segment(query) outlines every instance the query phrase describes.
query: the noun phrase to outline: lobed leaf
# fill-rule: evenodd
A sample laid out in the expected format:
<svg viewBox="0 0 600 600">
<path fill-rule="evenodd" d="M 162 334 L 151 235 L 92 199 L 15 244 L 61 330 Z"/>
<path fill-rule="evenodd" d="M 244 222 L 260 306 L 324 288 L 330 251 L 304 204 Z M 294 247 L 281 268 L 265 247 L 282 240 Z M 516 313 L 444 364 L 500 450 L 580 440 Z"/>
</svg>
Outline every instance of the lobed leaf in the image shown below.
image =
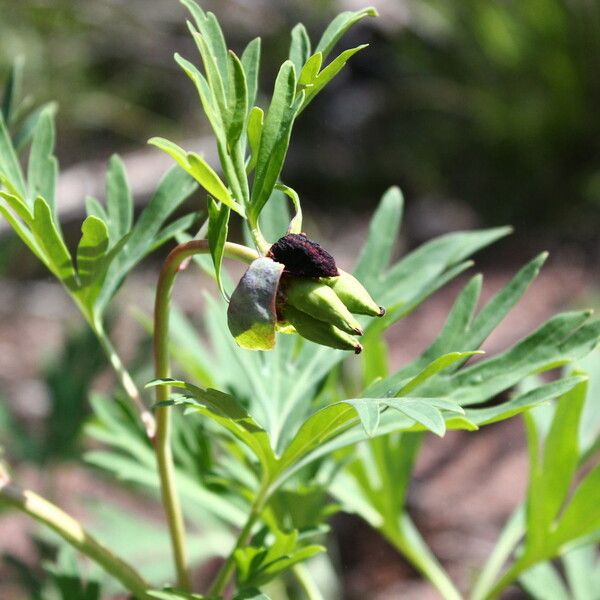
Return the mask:
<svg viewBox="0 0 600 600">
<path fill-rule="evenodd" d="M 0 174 L 6 178 L 17 195 L 23 198 L 27 198 L 27 191 L 21 167 L 4 119 L 0 114 Z"/>
<path fill-rule="evenodd" d="M 226 136 L 222 117 L 214 94 L 204 76 L 193 64 L 176 53 L 174 57 L 176 61 L 188 76 L 194 83 L 200 98 L 201 104 L 205 114 L 209 121 L 218 141 L 224 140 Z"/>
<path fill-rule="evenodd" d="M 311 54 L 311 43 L 305 27 L 302 23 L 298 23 L 291 31 L 291 40 L 289 52 L 289 59 L 294 65 L 296 72 L 300 73 L 304 65 Z"/>
<path fill-rule="evenodd" d="M 368 7 L 358 11 L 345 11 L 336 16 L 328 26 L 318 42 L 315 52 L 321 52 L 325 60 L 333 48 L 345 33 L 355 24 L 367 16 L 378 16 L 377 10 L 373 7 Z"/>
<path fill-rule="evenodd" d="M 89 216 L 84 221 L 81 227 L 82 235 L 77 250 L 76 260 L 80 286 L 86 288 L 91 285 L 103 269 L 103 260 L 107 251 L 109 242 L 107 225 L 100 219 L 94 216 Z"/>
<path fill-rule="evenodd" d="M 276 80 L 272 100 L 264 121 L 256 166 L 256 171 L 252 189 L 250 214 L 257 220 L 262 209 L 269 198 L 281 172 L 289 144 L 293 122 L 297 114 L 302 101 L 302 94 L 296 99 L 296 77 L 294 67 L 290 61 L 286 61 L 282 66 Z"/>
<path fill-rule="evenodd" d="M 173 387 L 184 390 L 186 394 L 185 398 L 172 400 L 175 405 L 184 405 L 210 418 L 229 432 L 251 450 L 257 458 L 267 475 L 273 470 L 276 458 L 270 445 L 267 433 L 247 412 L 233 396 L 213 389 L 203 389 L 183 381 L 167 379 L 152 381 L 147 387 L 160 385 Z"/>
<path fill-rule="evenodd" d="M 191 152 L 186 153 L 182 148 L 172 142 L 163 138 L 151 138 L 149 142 L 173 157 L 181 167 L 196 179 L 204 188 L 209 194 L 236 212 L 242 215 L 244 214 L 243 207 L 238 204 L 232 197 L 227 187 L 212 168 L 202 157 L 195 153 Z"/>
<path fill-rule="evenodd" d="M 256 101 L 258 86 L 258 79 L 260 63 L 261 49 L 261 38 L 255 38 L 247 45 L 242 54 L 241 61 L 246 78 L 248 94 L 248 106 L 254 105 Z"/>
<path fill-rule="evenodd" d="M 0 112 L 5 124 L 11 125 L 14 113 L 16 109 L 19 94 L 21 85 L 23 66 L 23 59 L 18 57 L 11 65 L 4 86 L 4 91 L 0 105 Z"/>
<path fill-rule="evenodd" d="M 245 170 L 249 173 L 255 168 L 258 158 L 263 127 L 264 125 L 264 114 L 261 108 L 254 106 L 250 111 L 248 118 L 247 131 L 248 140 L 250 147 L 250 159 Z"/>
<path fill-rule="evenodd" d="M 227 80 L 228 68 L 227 49 L 222 30 L 214 14 L 210 12 L 206 12 L 192 0 L 181 0 L 182 4 L 189 10 L 201 35 L 206 39 L 206 45 L 207 49 L 214 60 L 215 68 L 223 84 L 226 85 Z"/>
<path fill-rule="evenodd" d="M 28 188 L 28 197 L 31 203 L 39 196 L 44 197 L 54 215 L 55 209 L 55 191 L 58 174 L 58 163 L 56 158 L 53 154 L 55 141 L 55 132 L 53 114 L 55 110 L 51 107 L 47 107 L 40 114 L 35 127 L 29 157 L 27 176 Z"/>
<path fill-rule="evenodd" d="M 37 197 L 34 204 L 33 220 L 31 226 L 32 233 L 47 257 L 47 265 L 59 280 L 71 291 L 76 291 L 79 284 L 77 274 L 71 256 L 55 223 L 50 206 L 43 198 Z"/>
<path fill-rule="evenodd" d="M 305 98 L 300 111 L 304 110 L 317 95 L 343 68 L 351 57 L 368 46 L 368 44 L 363 44 L 351 49 L 346 50 L 343 52 L 315 75 L 311 80 L 307 82 L 303 79 L 302 84 L 306 86 Z"/>
<path fill-rule="evenodd" d="M 289 223 L 287 233 L 300 233 L 302 230 L 302 216 L 301 203 L 297 192 L 288 186 L 280 183 L 275 186 L 275 189 L 284 193 L 292 202 L 295 212 L 294 216 Z"/>
<path fill-rule="evenodd" d="M 209 247 L 214 267 L 216 281 L 220 291 L 225 299 L 228 299 L 221 276 L 221 268 L 225 244 L 228 234 L 228 225 L 230 213 L 229 207 L 223 204 L 218 205 L 213 199 L 209 197 L 208 202 L 209 219 L 208 230 L 208 239 Z"/>
<path fill-rule="evenodd" d="M 112 262 L 96 304 L 98 312 L 102 312 L 121 284 L 127 274 L 154 246 L 157 235 L 170 215 L 187 199 L 196 188 L 194 181 L 181 169 L 174 167 L 165 174 L 159 183 L 150 201 L 143 211 L 133 227 L 125 245 Z"/>
<path fill-rule="evenodd" d="M 242 134 L 245 125 L 248 108 L 248 91 L 244 67 L 236 55 L 231 50 L 228 55 L 229 57 L 229 94 L 227 119 L 228 127 L 227 134 L 228 145 L 231 149 L 236 143 Z"/>
<path fill-rule="evenodd" d="M 375 281 L 382 276 L 390 261 L 402 218 L 404 202 L 402 193 L 398 187 L 393 187 L 385 192 L 370 222 L 367 239 L 361 251 L 353 273 L 356 277 L 367 289 L 371 290 Z"/>
<path fill-rule="evenodd" d="M 106 181 L 106 201 L 108 217 L 107 223 L 109 227 L 111 243 L 114 243 L 125 235 L 130 231 L 133 220 L 133 200 L 128 182 L 124 164 L 118 155 L 114 155 L 109 159 Z"/>
</svg>

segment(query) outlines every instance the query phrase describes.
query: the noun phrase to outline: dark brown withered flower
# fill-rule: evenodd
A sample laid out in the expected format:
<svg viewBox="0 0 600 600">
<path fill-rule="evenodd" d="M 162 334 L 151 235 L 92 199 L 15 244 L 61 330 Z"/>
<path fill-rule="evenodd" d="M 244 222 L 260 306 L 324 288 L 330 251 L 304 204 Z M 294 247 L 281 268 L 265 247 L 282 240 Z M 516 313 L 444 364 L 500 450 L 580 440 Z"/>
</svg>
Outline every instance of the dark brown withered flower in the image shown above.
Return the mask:
<svg viewBox="0 0 600 600">
<path fill-rule="evenodd" d="M 284 265 L 284 272 L 294 276 L 313 277 L 336 277 L 339 273 L 334 258 L 317 243 L 307 238 L 306 234 L 287 234 L 272 245 L 268 253 L 268 257 Z"/>
</svg>

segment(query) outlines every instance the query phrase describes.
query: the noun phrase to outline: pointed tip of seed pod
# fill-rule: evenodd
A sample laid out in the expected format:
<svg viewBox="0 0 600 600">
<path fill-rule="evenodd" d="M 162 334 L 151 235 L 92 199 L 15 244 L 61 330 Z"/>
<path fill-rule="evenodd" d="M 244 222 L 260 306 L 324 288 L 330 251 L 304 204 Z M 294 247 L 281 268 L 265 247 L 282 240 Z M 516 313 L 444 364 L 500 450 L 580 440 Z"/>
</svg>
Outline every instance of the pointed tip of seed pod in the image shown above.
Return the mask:
<svg viewBox="0 0 600 600">
<path fill-rule="evenodd" d="M 378 316 L 380 317 L 383 317 L 385 315 L 386 311 L 384 307 L 380 306 L 379 308 L 379 312 Z"/>
<path fill-rule="evenodd" d="M 355 327 L 354 332 L 356 335 L 360 336 L 364 335 L 364 332 L 362 328 L 356 328 Z"/>
<path fill-rule="evenodd" d="M 363 349 L 363 346 L 359 343 L 357 343 L 354 349 L 355 354 L 357 355 L 361 353 Z"/>
</svg>

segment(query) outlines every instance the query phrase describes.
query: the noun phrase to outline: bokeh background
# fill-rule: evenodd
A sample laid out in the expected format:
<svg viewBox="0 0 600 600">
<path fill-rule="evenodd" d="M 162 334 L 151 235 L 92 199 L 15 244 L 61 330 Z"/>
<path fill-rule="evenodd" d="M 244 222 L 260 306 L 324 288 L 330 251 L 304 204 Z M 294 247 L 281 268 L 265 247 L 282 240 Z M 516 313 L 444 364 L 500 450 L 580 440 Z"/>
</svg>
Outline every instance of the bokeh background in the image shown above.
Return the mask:
<svg viewBox="0 0 600 600">
<path fill-rule="evenodd" d="M 520 309 L 490 342 L 491 351 L 505 347 L 558 308 L 595 303 L 600 243 L 600 3 L 596 0 L 372 0 L 382 18 L 365 20 L 341 42 L 348 47 L 370 43 L 299 119 L 285 172 L 285 180 L 300 193 L 309 215 L 307 230 L 336 247 L 343 263 L 350 263 L 373 208 L 388 185 L 400 184 L 407 200 L 402 250 L 450 230 L 512 223 L 516 234 L 481 256 L 491 295 L 525 259 L 543 249 L 552 250 L 552 261 Z M 24 89 L 38 102 L 58 101 L 58 153 L 62 169 L 62 218 L 75 235 L 83 213 L 83 197 L 100 189 L 105 161 L 115 151 L 125 156 L 138 202 L 142 203 L 168 162 L 145 144 L 155 134 L 212 151 L 194 88 L 172 60 L 174 51 L 195 59 L 196 51 L 185 27 L 186 11 L 173 0 L 0 0 L 0 77 L 18 56 L 26 62 Z M 104 361 L 59 290 L 6 230 L 0 229 L 0 432 L 26 482 L 65 489 L 75 498 L 89 493 L 114 494 L 71 463 L 87 409 L 81 399 L 90 382 L 103 386 Z M 522 493 L 526 468 L 518 422 L 482 432 L 474 448 L 458 433 L 427 451 L 412 493 L 423 523 L 429 523 L 431 544 L 460 579 L 491 545 L 494 532 Z M 290 28 L 301 19 L 314 38 L 338 11 L 364 7 L 359 0 L 204 0 L 203 6 L 217 13 L 232 47 L 238 50 L 255 34 L 263 38 L 262 88 L 270 89 L 277 69 L 287 54 Z M 413 572 L 366 531 L 358 530 L 366 541 L 364 550 L 343 550 L 345 598 L 359 597 L 365 580 L 384 599 L 400 591 L 408 598 L 428 598 Z M 27 539 L 23 522 L 0 517 L 0 552 L 12 554 L 0 569 L 0 598 L 24 598 L 24 568 L 40 550 Z M 394 360 L 399 364 L 423 348 L 434 334 L 459 286 L 452 286 L 395 329 L 392 338 Z M 119 300 L 124 313 L 114 315 L 118 343 L 134 362 L 147 360 L 142 327 L 120 328 L 132 303 L 143 304 L 158 264 L 149 262 Z M 459 515 L 443 512 L 449 497 L 460 507 L 465 477 L 480 491 L 470 496 L 465 510 L 475 522 L 465 532 Z M 341 519 L 338 525 L 341 548 L 355 525 Z M 494 480 L 481 480 L 477 466 L 496 465 Z M 448 448 L 456 460 L 448 465 Z"/>
</svg>

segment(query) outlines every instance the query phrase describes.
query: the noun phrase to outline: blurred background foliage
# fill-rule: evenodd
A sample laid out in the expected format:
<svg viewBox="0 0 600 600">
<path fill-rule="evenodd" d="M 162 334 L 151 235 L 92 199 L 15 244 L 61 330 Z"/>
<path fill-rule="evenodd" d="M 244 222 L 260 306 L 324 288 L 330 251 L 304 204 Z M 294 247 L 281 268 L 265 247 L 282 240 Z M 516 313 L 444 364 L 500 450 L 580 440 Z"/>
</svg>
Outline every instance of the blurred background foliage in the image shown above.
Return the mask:
<svg viewBox="0 0 600 600">
<path fill-rule="evenodd" d="M 383 190 L 392 182 L 403 186 L 415 217 L 414 237 L 429 237 L 443 229 L 480 224 L 513 223 L 523 235 L 542 230 L 570 240 L 595 240 L 600 214 L 600 3 L 592 0 L 372 0 L 383 18 L 368 20 L 345 41 L 349 47 L 366 38 L 373 46 L 353 59 L 348 69 L 301 119 L 285 177 L 305 198 L 323 208 L 336 207 L 358 213 L 370 211 Z M 25 89 L 35 94 L 37 101 L 59 100 L 59 155 L 64 165 L 143 147 L 151 134 L 179 138 L 201 135 L 207 130 L 200 117 L 194 90 L 172 60 L 174 50 L 195 60 L 196 52 L 184 26 L 184 9 L 174 0 L 30 0 L 18 2 L 0 0 L 0 72 L 5 72 L 16 55 L 23 56 L 27 64 Z M 272 0 L 205 0 L 204 6 L 217 12 L 237 50 L 253 35 L 262 35 L 267 66 L 262 73 L 263 84 L 270 86 L 276 69 L 287 50 L 289 28 L 301 19 L 313 34 L 337 11 L 364 5 L 354 0 L 290 1 L 283 3 Z"/>
</svg>

